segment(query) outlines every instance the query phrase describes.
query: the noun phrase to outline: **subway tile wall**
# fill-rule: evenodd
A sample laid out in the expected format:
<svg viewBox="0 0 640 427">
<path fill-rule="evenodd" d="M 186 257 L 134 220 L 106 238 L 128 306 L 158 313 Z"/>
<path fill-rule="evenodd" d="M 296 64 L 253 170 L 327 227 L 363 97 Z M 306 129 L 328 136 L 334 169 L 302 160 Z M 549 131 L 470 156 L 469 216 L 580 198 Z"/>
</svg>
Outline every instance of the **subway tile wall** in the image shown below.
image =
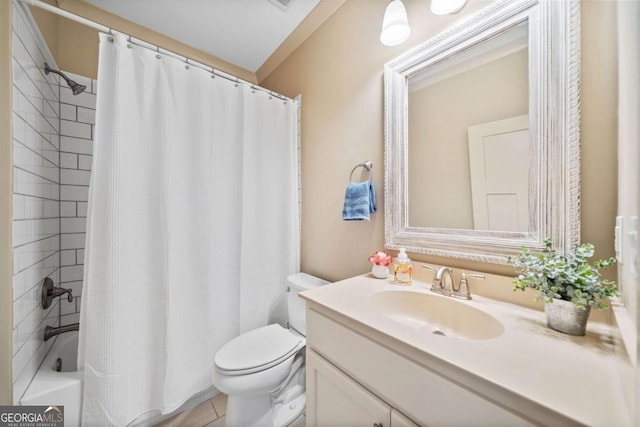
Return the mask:
<svg viewBox="0 0 640 427">
<path fill-rule="evenodd" d="M 55 63 L 29 13 L 14 1 L 12 49 L 13 73 L 13 231 L 13 400 L 17 404 L 43 360 L 53 341 L 43 342 L 44 325 L 58 326 L 59 301 L 44 311 L 40 304 L 41 283 L 48 275 L 59 285 L 61 278 L 60 253 L 61 236 L 60 209 L 60 139 L 59 135 L 60 115 L 59 85 L 57 76 L 52 74 L 45 76 L 43 69 L 45 61 L 54 67 Z"/>
<path fill-rule="evenodd" d="M 78 323 L 83 281 L 84 252 L 86 228 L 87 202 L 92 160 L 97 81 L 80 75 L 64 72 L 73 80 L 88 87 L 85 92 L 74 96 L 69 88 L 63 84 L 60 88 L 60 136 L 61 140 L 60 157 L 60 194 L 61 258 L 61 282 L 63 287 L 72 289 L 74 301 L 70 303 L 66 300 L 60 300 L 61 324 Z"/>
</svg>

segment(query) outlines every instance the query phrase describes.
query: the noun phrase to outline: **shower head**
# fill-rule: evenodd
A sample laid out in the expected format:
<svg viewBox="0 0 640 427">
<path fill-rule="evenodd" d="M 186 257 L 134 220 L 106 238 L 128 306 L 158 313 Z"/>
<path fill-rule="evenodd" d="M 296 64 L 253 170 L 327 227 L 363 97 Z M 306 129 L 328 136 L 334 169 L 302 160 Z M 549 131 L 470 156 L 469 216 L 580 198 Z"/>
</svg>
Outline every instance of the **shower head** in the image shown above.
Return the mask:
<svg viewBox="0 0 640 427">
<path fill-rule="evenodd" d="M 48 64 L 45 61 L 45 73 L 46 75 L 52 72 L 61 76 L 66 82 L 69 87 L 72 91 L 73 95 L 77 95 L 81 93 L 86 89 L 85 85 L 80 84 L 69 78 L 63 73 L 57 70 L 50 68 Z"/>
</svg>

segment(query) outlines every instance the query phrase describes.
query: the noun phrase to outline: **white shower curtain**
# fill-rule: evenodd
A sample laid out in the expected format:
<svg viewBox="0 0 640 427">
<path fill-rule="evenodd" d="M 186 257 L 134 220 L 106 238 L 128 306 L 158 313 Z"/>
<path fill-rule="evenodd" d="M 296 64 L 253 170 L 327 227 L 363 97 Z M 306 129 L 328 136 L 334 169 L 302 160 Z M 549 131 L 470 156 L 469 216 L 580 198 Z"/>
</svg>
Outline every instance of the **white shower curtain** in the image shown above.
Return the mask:
<svg viewBox="0 0 640 427">
<path fill-rule="evenodd" d="M 81 314 L 79 367 L 84 370 L 83 425 L 127 425 L 145 415 L 171 412 L 196 393 L 212 386 L 213 355 L 227 341 L 244 331 L 282 319 L 286 315 L 285 278 L 299 268 L 299 244 L 296 139 L 297 108 L 293 100 L 284 101 L 244 84 L 237 84 L 172 58 L 138 46 L 129 46 L 124 35 L 100 36 L 97 112 L 93 167 L 90 190 L 84 284 Z"/>
</svg>

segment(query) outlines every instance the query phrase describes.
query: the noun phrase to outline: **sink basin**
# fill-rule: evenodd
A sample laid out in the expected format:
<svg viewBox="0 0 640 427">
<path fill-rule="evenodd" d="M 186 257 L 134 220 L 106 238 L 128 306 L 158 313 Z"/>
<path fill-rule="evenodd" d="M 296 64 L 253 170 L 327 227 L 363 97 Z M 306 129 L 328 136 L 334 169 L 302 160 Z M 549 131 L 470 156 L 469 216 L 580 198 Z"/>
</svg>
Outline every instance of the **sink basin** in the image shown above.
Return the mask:
<svg viewBox="0 0 640 427">
<path fill-rule="evenodd" d="M 426 333 L 472 340 L 484 340 L 498 337 L 504 333 L 504 326 L 494 317 L 469 305 L 449 297 L 408 290 L 387 290 L 375 292 L 369 296 L 369 303 L 373 309 L 392 320 L 406 326 L 417 329 L 424 329 Z"/>
</svg>

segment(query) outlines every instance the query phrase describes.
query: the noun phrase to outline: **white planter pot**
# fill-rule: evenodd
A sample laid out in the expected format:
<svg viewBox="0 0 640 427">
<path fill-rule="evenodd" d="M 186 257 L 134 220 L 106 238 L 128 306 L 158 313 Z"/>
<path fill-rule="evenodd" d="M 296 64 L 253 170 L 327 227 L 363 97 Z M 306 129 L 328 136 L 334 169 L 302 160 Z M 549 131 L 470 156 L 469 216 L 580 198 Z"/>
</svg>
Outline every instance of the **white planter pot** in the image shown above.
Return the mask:
<svg viewBox="0 0 640 427">
<path fill-rule="evenodd" d="M 552 329 L 569 335 L 578 336 L 584 336 L 586 331 L 586 327 L 590 311 L 590 306 L 582 310 L 575 306 L 572 302 L 558 299 L 554 299 L 552 303 L 545 303 L 545 312 L 547 316 L 547 325 Z"/>
<path fill-rule="evenodd" d="M 372 270 L 371 272 L 374 277 L 382 279 L 386 279 L 389 275 L 389 268 L 386 266 L 378 265 L 374 265 L 372 266 Z"/>
</svg>

